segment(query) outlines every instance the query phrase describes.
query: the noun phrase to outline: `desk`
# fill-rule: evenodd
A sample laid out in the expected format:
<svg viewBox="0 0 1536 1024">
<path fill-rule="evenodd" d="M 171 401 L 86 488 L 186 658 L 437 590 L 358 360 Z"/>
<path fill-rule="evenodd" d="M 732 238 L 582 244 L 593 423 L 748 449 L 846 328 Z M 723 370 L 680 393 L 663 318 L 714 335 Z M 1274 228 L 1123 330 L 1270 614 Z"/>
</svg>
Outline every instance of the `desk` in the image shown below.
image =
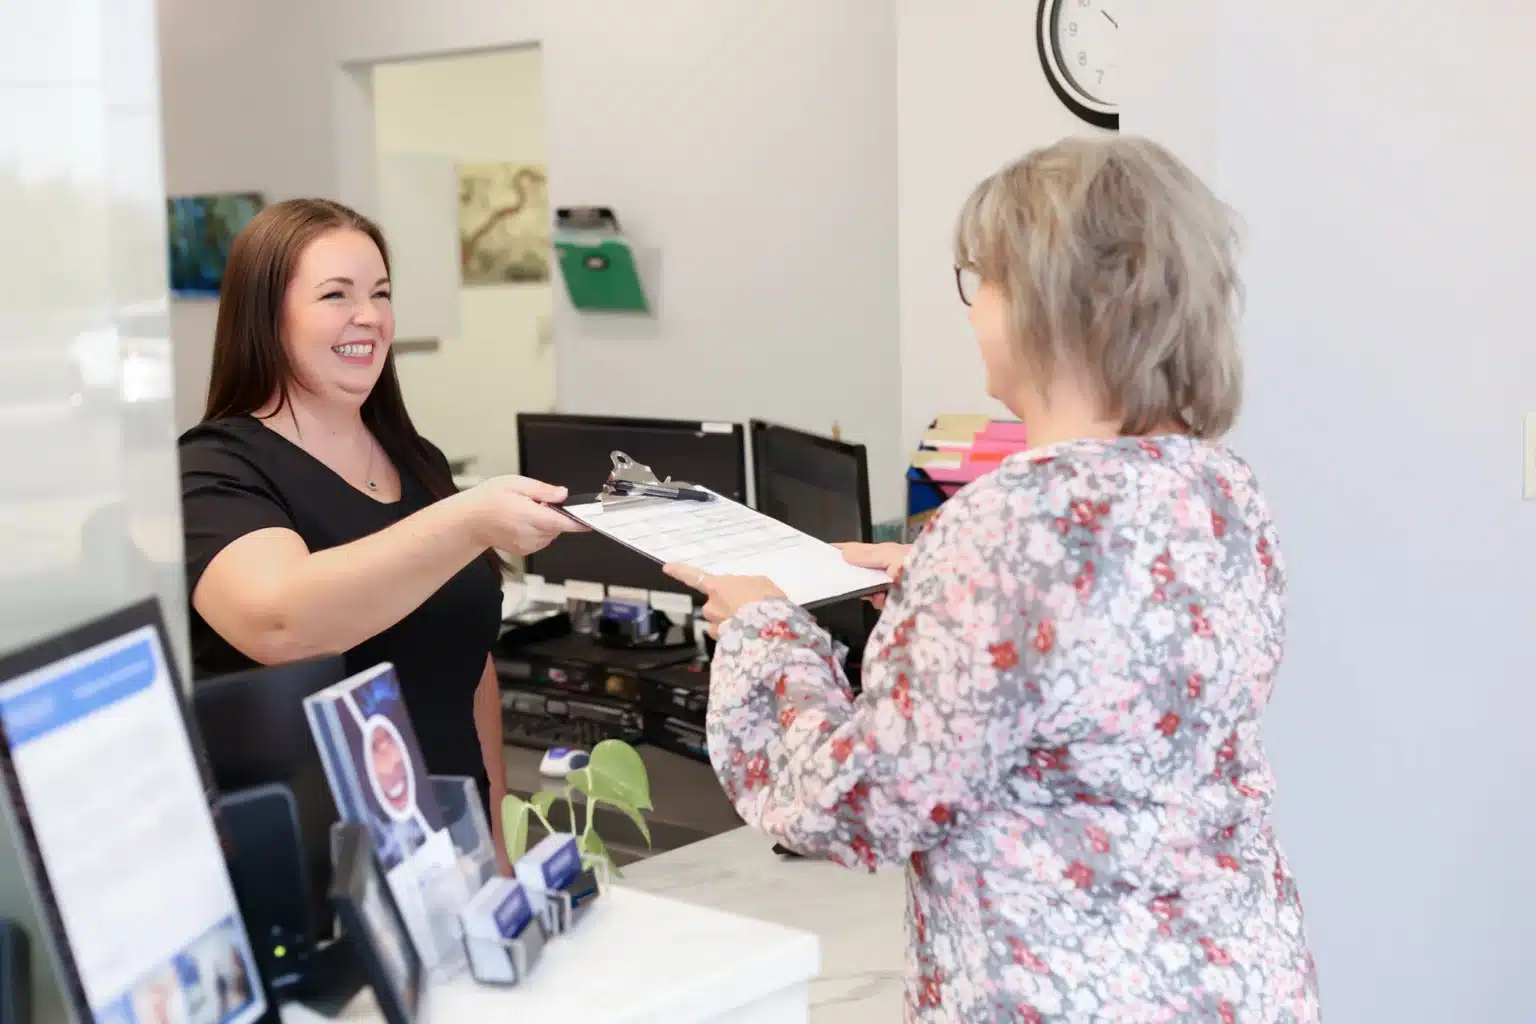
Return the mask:
<svg viewBox="0 0 1536 1024">
<path fill-rule="evenodd" d="M 821 939 L 821 972 L 810 984 L 811 1021 L 821 1024 L 889 1024 L 902 1019 L 905 886 L 904 871 L 892 870 L 873 875 L 854 872 L 825 862 L 782 860 L 771 852 L 772 842 L 751 829 L 743 827 L 623 868 L 625 885 L 632 888 L 809 932 Z"/>
<path fill-rule="evenodd" d="M 550 943 L 529 982 L 509 989 L 479 985 L 467 976 L 429 992 L 428 1024 L 472 1024 L 497 1021 L 568 1020 L 615 1024 L 687 1024 L 718 1021 L 733 1024 L 803 1024 L 808 1018 L 808 983 L 819 967 L 818 941 L 812 934 L 617 886 L 606 893 L 577 930 Z M 370 992 L 363 993 L 334 1020 L 354 1024 L 373 1024 L 381 1019 Z M 301 1006 L 289 1005 L 282 1009 L 283 1024 L 324 1024 L 327 1019 Z"/>
</svg>

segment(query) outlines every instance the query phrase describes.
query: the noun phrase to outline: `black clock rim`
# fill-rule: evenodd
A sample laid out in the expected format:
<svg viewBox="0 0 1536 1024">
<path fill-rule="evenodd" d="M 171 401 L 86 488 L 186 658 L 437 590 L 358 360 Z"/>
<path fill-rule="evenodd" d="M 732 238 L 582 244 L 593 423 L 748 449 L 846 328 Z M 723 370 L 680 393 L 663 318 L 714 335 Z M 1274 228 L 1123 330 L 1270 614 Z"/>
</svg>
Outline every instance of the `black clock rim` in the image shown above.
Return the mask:
<svg viewBox="0 0 1536 1024">
<path fill-rule="evenodd" d="M 1110 131 L 1120 131 L 1120 116 L 1118 112 L 1107 112 L 1095 110 L 1085 105 L 1052 73 L 1051 50 L 1052 45 L 1049 39 L 1050 17 L 1053 7 L 1065 0 L 1039 0 L 1036 37 L 1039 65 L 1045 79 L 1055 95 L 1075 116 L 1093 126 Z"/>
</svg>

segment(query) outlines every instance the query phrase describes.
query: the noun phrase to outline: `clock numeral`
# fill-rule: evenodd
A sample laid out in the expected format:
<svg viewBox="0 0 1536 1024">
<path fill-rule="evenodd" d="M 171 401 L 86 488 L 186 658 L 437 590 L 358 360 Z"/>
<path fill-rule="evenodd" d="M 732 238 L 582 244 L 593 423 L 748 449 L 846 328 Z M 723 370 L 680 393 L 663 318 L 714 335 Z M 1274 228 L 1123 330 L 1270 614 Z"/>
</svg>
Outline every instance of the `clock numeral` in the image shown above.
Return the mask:
<svg viewBox="0 0 1536 1024">
<path fill-rule="evenodd" d="M 1092 5 L 1092 0 L 1078 0 L 1078 6 L 1082 8 L 1090 8 Z"/>
<path fill-rule="evenodd" d="M 1101 69 L 1097 71 L 1097 80 L 1098 84 L 1102 84 L 1104 79 L 1105 71 Z"/>
<path fill-rule="evenodd" d="M 1079 31 L 1079 25 L 1075 20 L 1069 23 L 1068 35 L 1076 37 Z"/>
<path fill-rule="evenodd" d="M 1087 66 L 1087 55 L 1085 51 L 1078 53 L 1078 66 Z"/>
</svg>

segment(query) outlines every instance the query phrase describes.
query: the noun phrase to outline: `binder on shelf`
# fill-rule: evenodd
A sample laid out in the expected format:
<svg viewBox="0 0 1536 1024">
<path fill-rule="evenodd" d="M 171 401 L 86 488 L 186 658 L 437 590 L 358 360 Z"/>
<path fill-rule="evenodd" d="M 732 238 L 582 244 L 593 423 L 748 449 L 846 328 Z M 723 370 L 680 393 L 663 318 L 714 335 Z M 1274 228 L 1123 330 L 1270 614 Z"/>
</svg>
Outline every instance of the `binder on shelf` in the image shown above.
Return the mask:
<svg viewBox="0 0 1536 1024">
<path fill-rule="evenodd" d="M 576 309 L 587 312 L 609 312 L 648 313 L 650 309 L 637 269 L 634 253 L 610 207 L 569 207 L 557 209 L 554 242 L 561 274 L 571 302 Z"/>
<path fill-rule="evenodd" d="M 1023 424 L 1013 420 L 994 420 L 983 414 L 946 414 L 938 417 L 930 426 L 910 461 L 907 476 L 908 483 L 906 540 L 913 540 L 941 505 L 967 484 L 997 468 L 1008 456 L 1027 449 L 1026 433 Z"/>
</svg>

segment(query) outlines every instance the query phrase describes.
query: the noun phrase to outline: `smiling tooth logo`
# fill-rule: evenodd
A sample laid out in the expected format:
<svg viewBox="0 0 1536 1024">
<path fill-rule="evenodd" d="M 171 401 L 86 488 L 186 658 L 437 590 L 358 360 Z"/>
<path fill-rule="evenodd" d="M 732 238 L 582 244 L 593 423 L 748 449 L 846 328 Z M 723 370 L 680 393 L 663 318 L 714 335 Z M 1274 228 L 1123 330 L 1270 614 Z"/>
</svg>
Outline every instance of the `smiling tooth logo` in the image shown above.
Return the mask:
<svg viewBox="0 0 1536 1024">
<path fill-rule="evenodd" d="M 365 727 L 365 757 L 372 787 L 382 809 L 394 819 L 403 820 L 411 816 L 414 805 L 414 775 L 405 744 L 394 723 L 382 715 L 375 715 L 367 720 Z"/>
</svg>

